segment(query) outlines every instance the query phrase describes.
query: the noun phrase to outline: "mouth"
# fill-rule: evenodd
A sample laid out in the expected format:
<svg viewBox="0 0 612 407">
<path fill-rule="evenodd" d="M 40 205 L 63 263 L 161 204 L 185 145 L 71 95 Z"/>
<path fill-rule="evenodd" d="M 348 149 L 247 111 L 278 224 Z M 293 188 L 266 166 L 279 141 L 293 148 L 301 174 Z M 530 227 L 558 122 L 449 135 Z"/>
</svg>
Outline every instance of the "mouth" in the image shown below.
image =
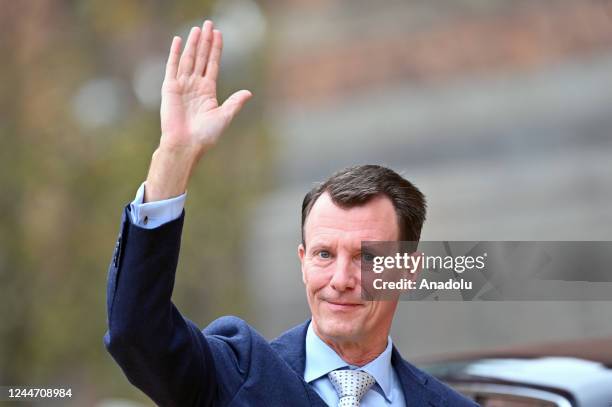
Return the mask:
<svg viewBox="0 0 612 407">
<path fill-rule="evenodd" d="M 357 309 L 364 306 L 362 305 L 364 304 L 356 303 L 344 302 L 336 301 L 324 300 L 327 304 L 328 307 L 333 311 L 352 311 Z"/>
</svg>

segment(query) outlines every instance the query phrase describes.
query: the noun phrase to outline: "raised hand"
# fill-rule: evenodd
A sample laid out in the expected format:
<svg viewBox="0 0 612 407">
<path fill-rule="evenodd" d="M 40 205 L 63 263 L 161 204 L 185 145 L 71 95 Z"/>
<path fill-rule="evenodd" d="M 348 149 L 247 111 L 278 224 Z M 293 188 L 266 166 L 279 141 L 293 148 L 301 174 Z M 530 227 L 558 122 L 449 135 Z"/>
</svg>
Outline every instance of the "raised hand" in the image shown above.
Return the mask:
<svg viewBox="0 0 612 407">
<path fill-rule="evenodd" d="M 167 64 L 165 77 L 162 89 L 161 120 L 162 137 L 161 144 L 171 146 L 188 146 L 205 149 L 215 144 L 222 131 L 226 128 L 234 116 L 251 96 L 251 92 L 244 90 L 236 92 L 220 106 L 217 100 L 216 87 L 222 49 L 222 33 L 214 28 L 211 21 L 205 21 L 201 29 L 197 27 L 192 28 L 181 56 L 181 38 L 177 36 L 173 39 Z"/>
<path fill-rule="evenodd" d="M 145 202 L 168 198 L 179 195 L 185 191 L 192 170 L 203 153 L 213 146 L 233 118 L 252 95 L 248 90 L 242 90 L 234 93 L 220 106 L 217 100 L 216 88 L 223 43 L 221 32 L 213 28 L 213 22 L 206 20 L 202 27 L 193 27 L 181 54 L 181 37 L 174 37 L 167 62 L 165 76 L 162 88 L 162 99 L 160 113 L 162 134 L 159 147 L 154 154 L 145 189 Z"/>
</svg>

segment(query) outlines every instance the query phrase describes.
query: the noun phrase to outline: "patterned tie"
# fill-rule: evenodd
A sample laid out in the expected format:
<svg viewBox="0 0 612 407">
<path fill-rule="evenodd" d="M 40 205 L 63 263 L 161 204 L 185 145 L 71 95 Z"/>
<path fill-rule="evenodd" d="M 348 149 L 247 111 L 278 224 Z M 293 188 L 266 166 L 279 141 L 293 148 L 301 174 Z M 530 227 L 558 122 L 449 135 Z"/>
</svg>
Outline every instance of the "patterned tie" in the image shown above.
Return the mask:
<svg viewBox="0 0 612 407">
<path fill-rule="evenodd" d="M 362 398 L 375 382 L 375 378 L 363 370 L 337 370 L 329 373 L 328 376 L 338 395 L 339 399 L 338 407 L 359 407 L 361 398 Z"/>
</svg>

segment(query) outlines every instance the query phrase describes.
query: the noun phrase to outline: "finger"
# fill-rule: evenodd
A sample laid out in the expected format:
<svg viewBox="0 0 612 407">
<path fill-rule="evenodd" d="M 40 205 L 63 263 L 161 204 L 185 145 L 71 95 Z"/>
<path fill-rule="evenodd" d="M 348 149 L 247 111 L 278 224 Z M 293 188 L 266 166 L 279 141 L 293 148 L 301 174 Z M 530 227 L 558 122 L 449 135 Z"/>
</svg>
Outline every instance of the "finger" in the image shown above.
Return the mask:
<svg viewBox="0 0 612 407">
<path fill-rule="evenodd" d="M 178 69 L 178 64 L 180 56 L 181 46 L 182 41 L 180 37 L 176 36 L 173 38 L 166 66 L 165 75 L 165 79 L 172 79 L 176 78 L 177 73 Z"/>
<path fill-rule="evenodd" d="M 216 82 L 218 75 L 221 55 L 222 51 L 223 43 L 222 35 L 220 31 L 215 29 L 213 32 L 213 39 L 212 46 L 206 68 L 205 75 L 208 78 Z"/>
<path fill-rule="evenodd" d="M 206 20 L 203 25 L 197 50 L 195 65 L 194 70 L 194 74 L 199 75 L 204 75 L 208 58 L 212 44 L 213 38 L 213 24 L 210 20 Z"/>
<path fill-rule="evenodd" d="M 240 90 L 231 95 L 221 106 L 221 108 L 225 116 L 229 123 L 242 108 L 248 100 L 252 97 L 252 93 L 247 90 Z"/>
<path fill-rule="evenodd" d="M 178 74 L 180 76 L 185 75 L 189 75 L 193 72 L 194 62 L 197 44 L 199 36 L 201 31 L 199 27 L 193 27 L 191 30 L 189 35 L 179 63 Z"/>
</svg>

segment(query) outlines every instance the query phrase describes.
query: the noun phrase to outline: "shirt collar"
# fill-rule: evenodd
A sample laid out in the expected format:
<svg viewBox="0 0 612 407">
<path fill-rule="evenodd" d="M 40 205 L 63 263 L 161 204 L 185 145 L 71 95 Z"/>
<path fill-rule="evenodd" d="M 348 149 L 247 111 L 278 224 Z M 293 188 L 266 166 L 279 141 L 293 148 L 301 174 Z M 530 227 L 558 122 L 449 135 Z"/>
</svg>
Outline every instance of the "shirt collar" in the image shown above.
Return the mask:
<svg viewBox="0 0 612 407">
<path fill-rule="evenodd" d="M 392 347 L 393 347 L 391 337 L 388 337 L 387 345 L 384 351 L 375 359 L 362 367 L 352 366 L 347 363 L 315 333 L 311 322 L 307 330 L 305 342 L 306 352 L 306 359 L 304 376 L 304 380 L 309 383 L 326 375 L 331 371 L 347 367 L 351 369 L 360 369 L 372 375 L 382 390 L 383 394 L 387 401 L 391 402 L 391 392 L 393 376 L 393 368 L 391 363 Z"/>
</svg>

